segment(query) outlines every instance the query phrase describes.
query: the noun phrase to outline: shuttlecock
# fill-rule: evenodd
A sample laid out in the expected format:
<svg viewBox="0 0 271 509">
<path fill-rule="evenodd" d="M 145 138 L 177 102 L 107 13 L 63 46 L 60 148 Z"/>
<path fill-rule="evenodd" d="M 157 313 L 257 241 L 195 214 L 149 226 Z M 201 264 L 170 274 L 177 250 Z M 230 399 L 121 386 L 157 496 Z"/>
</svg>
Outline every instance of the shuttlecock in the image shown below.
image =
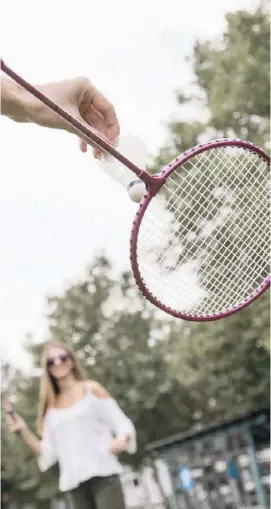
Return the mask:
<svg viewBox="0 0 271 509">
<path fill-rule="evenodd" d="M 143 181 L 139 179 L 137 179 L 133 181 L 127 186 L 127 191 L 131 200 L 134 202 L 139 203 L 143 197 L 146 191 L 146 187 Z"/>
</svg>

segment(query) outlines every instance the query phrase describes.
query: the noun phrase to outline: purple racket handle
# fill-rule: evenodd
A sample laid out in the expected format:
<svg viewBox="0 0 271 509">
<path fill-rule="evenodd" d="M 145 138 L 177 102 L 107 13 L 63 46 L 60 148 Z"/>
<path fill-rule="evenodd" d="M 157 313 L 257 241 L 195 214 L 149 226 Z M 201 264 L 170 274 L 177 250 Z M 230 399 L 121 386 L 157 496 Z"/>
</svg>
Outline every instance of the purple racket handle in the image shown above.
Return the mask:
<svg viewBox="0 0 271 509">
<path fill-rule="evenodd" d="M 15 414 L 12 404 L 8 401 L 6 401 L 5 404 L 5 410 L 7 415 L 9 415 L 14 421 L 14 414 Z M 15 431 L 16 435 L 20 435 L 20 431 Z"/>
<path fill-rule="evenodd" d="M 7 414 L 11 417 L 15 416 L 14 415 L 14 410 L 10 402 L 8 400 L 5 404 L 5 409 Z"/>
</svg>

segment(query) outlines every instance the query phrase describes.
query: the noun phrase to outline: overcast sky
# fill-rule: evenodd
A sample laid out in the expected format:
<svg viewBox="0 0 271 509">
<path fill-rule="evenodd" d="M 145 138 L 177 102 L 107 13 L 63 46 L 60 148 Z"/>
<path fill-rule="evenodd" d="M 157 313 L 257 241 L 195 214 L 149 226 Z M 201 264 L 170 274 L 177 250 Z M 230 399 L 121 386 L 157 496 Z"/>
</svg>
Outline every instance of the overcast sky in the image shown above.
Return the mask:
<svg viewBox="0 0 271 509">
<path fill-rule="evenodd" d="M 123 132 L 139 135 L 145 139 L 151 155 L 156 152 L 166 138 L 165 123 L 181 114 L 175 104 L 175 91 L 187 86 L 191 76 L 185 57 L 191 53 L 196 37 L 208 38 L 223 31 L 225 12 L 250 5 L 250 0 L 191 0 L 185 3 L 178 0 L 138 0 L 134 2 L 126 0 L 73 1 L 62 0 L 41 2 L 27 0 L 21 2 L 9 0 L 2 8 L 1 40 L 2 56 L 7 64 L 33 84 L 84 75 L 88 76 L 115 105 Z M 61 291 L 64 286 L 83 272 L 86 265 L 97 251 L 104 248 L 119 266 L 128 265 L 128 241 L 132 219 L 137 207 L 129 201 L 125 191 L 99 171 L 91 155 L 79 153 L 76 137 L 34 126 L 18 124 L 1 118 L 0 240 L 1 244 L 0 284 L 1 290 L 1 345 L 16 362 L 26 362 L 21 350 L 26 331 L 32 332 L 37 339 L 46 338 L 46 295 Z"/>
</svg>

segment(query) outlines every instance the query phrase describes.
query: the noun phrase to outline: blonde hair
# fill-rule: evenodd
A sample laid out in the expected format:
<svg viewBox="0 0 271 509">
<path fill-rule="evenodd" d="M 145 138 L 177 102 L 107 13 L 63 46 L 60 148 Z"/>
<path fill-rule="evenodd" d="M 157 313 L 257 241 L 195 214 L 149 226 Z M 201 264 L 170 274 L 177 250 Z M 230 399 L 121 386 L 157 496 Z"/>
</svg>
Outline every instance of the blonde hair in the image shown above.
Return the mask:
<svg viewBox="0 0 271 509">
<path fill-rule="evenodd" d="M 60 342 L 49 342 L 44 346 L 43 351 L 41 357 L 41 365 L 43 372 L 40 383 L 38 411 L 37 423 L 36 424 L 37 433 L 40 437 L 42 435 L 44 419 L 47 410 L 50 408 L 55 406 L 57 396 L 59 392 L 57 384 L 55 380 L 49 372 L 47 365 L 48 353 L 51 348 L 55 347 L 63 349 L 69 356 L 73 363 L 73 371 L 75 379 L 84 381 L 85 377 L 76 357 L 72 350 L 64 343 Z"/>
</svg>

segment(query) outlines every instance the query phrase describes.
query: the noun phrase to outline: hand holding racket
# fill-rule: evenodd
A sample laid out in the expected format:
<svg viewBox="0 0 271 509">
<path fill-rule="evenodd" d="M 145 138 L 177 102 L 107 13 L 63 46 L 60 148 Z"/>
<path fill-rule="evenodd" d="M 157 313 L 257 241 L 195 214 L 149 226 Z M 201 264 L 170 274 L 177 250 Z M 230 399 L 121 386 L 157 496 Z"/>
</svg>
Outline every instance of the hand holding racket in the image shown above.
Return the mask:
<svg viewBox="0 0 271 509">
<path fill-rule="evenodd" d="M 16 413 L 12 412 L 12 417 L 8 411 L 6 420 L 9 427 L 10 432 L 13 433 L 20 434 L 23 430 L 27 428 L 27 426 L 25 422 L 21 416 Z"/>
<path fill-rule="evenodd" d="M 157 307 L 175 317 L 195 321 L 215 320 L 228 316 L 250 304 L 270 286 L 269 266 L 270 246 L 270 209 L 269 205 L 270 189 L 269 173 L 270 159 L 263 150 L 251 143 L 236 139 L 219 139 L 192 148 L 172 161 L 157 175 L 151 175 L 138 163 L 133 162 L 115 146 L 111 145 L 93 128 L 85 125 L 15 73 L 1 61 L 1 67 L 4 72 L 70 124 L 79 136 L 105 154 L 103 167 L 112 177 L 130 189 L 134 184 L 133 179 L 137 178 L 136 185 L 140 185 L 142 197 L 132 228 L 131 239 L 131 265 L 137 285 L 144 296 Z"/>
<path fill-rule="evenodd" d="M 37 87 L 42 93 L 50 98 L 68 111 L 74 117 L 87 127 L 90 123 L 108 142 L 113 142 L 119 135 L 119 123 L 113 106 L 101 92 L 85 77 L 77 77 L 60 81 L 42 84 Z M 42 103 L 35 97 L 22 87 L 18 87 L 14 82 L 4 78 L 1 82 L 1 113 L 13 119 L 18 122 L 29 122 L 51 128 L 59 129 L 78 134 L 78 133 L 71 124 L 67 122 L 59 115 Z M 87 143 L 81 137 L 80 142 L 80 148 L 82 152 L 87 152 Z M 95 148 L 93 156 L 98 157 L 102 153 Z"/>
<path fill-rule="evenodd" d="M 117 455 L 125 451 L 127 447 L 128 440 L 117 438 L 113 438 L 111 442 L 110 447 L 109 449 L 111 454 Z"/>
</svg>

